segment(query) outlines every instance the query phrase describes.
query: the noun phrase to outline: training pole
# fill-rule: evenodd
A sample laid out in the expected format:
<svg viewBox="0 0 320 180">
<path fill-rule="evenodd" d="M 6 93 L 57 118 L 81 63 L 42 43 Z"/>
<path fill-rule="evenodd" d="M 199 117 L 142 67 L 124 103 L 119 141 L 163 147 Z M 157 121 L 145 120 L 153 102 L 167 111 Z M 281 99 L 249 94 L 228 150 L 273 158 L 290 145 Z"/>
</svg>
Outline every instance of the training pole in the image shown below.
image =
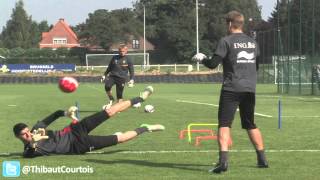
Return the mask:
<svg viewBox="0 0 320 180">
<path fill-rule="evenodd" d="M 76 112 L 76 116 L 78 119 L 79 121 L 80 117 L 80 112 L 79 114 L 80 110 L 80 107 L 78 102 L 76 100 L 75 105 L 78 109 Z"/>
</svg>

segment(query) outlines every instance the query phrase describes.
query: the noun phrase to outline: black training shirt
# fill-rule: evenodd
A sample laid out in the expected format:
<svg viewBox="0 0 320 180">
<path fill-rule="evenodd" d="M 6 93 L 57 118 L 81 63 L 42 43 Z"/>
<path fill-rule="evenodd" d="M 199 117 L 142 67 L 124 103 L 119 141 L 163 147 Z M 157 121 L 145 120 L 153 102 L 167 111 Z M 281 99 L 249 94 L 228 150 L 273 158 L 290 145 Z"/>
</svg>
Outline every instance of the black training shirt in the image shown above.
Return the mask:
<svg viewBox="0 0 320 180">
<path fill-rule="evenodd" d="M 234 33 L 230 35 L 225 37 L 220 40 L 216 50 L 213 56 L 218 56 L 222 58 L 223 70 L 223 84 L 222 89 L 224 90 L 236 92 L 251 92 L 255 93 L 256 88 L 257 74 L 256 60 L 259 55 L 259 49 L 258 45 L 255 40 L 243 33 Z"/>
<path fill-rule="evenodd" d="M 126 56 L 114 55 L 111 60 L 105 73 L 103 73 L 107 76 L 109 73 L 109 76 L 113 76 L 125 79 L 127 79 L 128 75 L 128 71 L 130 74 L 130 79 L 133 79 L 134 75 L 134 71 L 133 64 L 130 58 Z"/>
<path fill-rule="evenodd" d="M 26 144 L 24 147 L 23 157 L 32 157 L 45 155 L 54 154 L 67 154 L 72 153 L 72 141 L 73 143 L 75 137 L 71 132 L 70 126 L 69 126 L 60 131 L 56 131 L 46 130 L 46 135 L 50 136 L 49 137 L 48 139 L 44 139 L 37 142 L 36 148 L 32 148 L 30 144 Z M 46 128 L 48 125 L 44 123 L 42 122 L 44 121 L 40 121 L 32 128 L 31 132 L 39 128 Z"/>
</svg>

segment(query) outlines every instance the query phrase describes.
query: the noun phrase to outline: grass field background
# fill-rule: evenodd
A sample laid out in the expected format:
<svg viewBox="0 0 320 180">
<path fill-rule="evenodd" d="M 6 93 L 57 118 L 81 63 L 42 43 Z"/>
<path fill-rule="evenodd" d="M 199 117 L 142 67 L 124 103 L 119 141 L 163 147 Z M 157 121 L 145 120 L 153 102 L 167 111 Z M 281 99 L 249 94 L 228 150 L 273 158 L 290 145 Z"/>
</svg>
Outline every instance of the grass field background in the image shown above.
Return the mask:
<svg viewBox="0 0 320 180">
<path fill-rule="evenodd" d="M 163 132 L 146 133 L 127 143 L 99 150 L 100 154 L 70 155 L 58 155 L 28 159 L 21 158 L 20 154 L 23 148 L 22 143 L 13 137 L 12 126 L 19 121 L 32 125 L 57 109 L 66 109 L 77 101 L 80 105 L 80 118 L 100 110 L 102 105 L 107 102 L 102 84 L 88 84 L 82 83 L 75 93 L 67 94 L 60 92 L 55 84 L 36 84 L 32 85 L 20 84 L 1 85 L 0 92 L 0 145 L 0 161 L 19 160 L 22 166 L 31 165 L 53 167 L 65 165 L 69 167 L 90 166 L 94 169 L 94 174 L 33 174 L 25 175 L 21 174 L 20 178 L 35 179 L 140 179 L 148 180 L 159 179 L 309 179 L 318 179 L 320 174 L 320 145 L 319 141 L 320 113 L 320 98 L 316 96 L 284 96 L 276 94 L 276 85 L 257 85 L 257 93 L 256 112 L 262 114 L 269 115 L 273 117 L 256 116 L 256 123 L 263 133 L 270 169 L 256 169 L 256 157 L 245 131 L 240 128 L 239 114 L 237 112 L 232 131 L 233 143 L 228 172 L 220 175 L 211 174 L 207 172 L 217 160 L 218 150 L 217 142 L 212 140 L 203 142 L 197 147 L 187 142 L 187 138 L 179 140 L 179 131 L 187 128 L 188 123 L 217 123 L 217 107 L 206 105 L 177 102 L 179 100 L 213 104 L 218 104 L 220 89 L 220 85 L 216 84 L 153 84 L 155 92 L 145 104 L 153 104 L 157 110 L 153 113 L 144 113 L 143 108 L 133 109 L 120 113 L 115 117 L 108 120 L 91 133 L 97 135 L 108 135 L 118 131 L 132 130 L 144 123 L 152 124 L 157 123 L 163 124 L 167 129 Z M 147 84 L 137 84 L 133 89 L 125 88 L 125 99 L 136 96 Z M 48 127 L 57 131 L 71 122 L 68 118 L 61 118 Z M 283 120 L 282 129 L 278 130 L 278 122 L 277 111 L 279 98 L 283 105 Z"/>
</svg>

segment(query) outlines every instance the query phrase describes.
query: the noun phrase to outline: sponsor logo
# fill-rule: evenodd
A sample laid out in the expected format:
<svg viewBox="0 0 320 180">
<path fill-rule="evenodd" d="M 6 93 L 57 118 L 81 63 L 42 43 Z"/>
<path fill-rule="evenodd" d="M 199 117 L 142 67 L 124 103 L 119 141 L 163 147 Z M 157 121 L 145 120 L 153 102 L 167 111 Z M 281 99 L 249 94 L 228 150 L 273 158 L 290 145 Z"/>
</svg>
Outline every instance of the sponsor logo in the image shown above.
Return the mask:
<svg viewBox="0 0 320 180">
<path fill-rule="evenodd" d="M 244 59 L 251 60 L 255 58 L 255 57 L 254 53 L 249 53 L 245 51 L 242 51 L 237 54 L 237 59 Z"/>
<path fill-rule="evenodd" d="M 244 48 L 256 48 L 256 44 L 251 42 L 247 42 L 249 43 L 235 43 L 233 44 L 235 49 Z"/>
</svg>

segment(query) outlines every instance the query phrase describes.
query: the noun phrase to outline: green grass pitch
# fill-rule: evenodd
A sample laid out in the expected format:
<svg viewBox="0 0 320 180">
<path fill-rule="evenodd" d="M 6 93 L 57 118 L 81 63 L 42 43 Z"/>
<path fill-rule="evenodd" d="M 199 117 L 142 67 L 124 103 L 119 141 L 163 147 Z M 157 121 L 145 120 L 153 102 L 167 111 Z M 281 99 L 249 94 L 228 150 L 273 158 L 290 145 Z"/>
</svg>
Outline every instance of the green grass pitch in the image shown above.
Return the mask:
<svg viewBox="0 0 320 180">
<path fill-rule="evenodd" d="M 92 174 L 32 174 L 19 176 L 28 179 L 118 179 L 122 180 L 133 179 L 147 180 L 162 179 L 175 179 L 179 180 L 190 179 L 244 179 L 317 179 L 320 171 L 320 145 L 319 141 L 320 113 L 320 98 L 316 96 L 283 96 L 276 94 L 276 85 L 257 85 L 257 93 L 256 112 L 273 117 L 256 116 L 256 123 L 263 133 L 270 169 L 259 169 L 255 167 L 256 163 L 255 154 L 245 131 L 240 128 L 239 114 L 237 113 L 233 125 L 232 133 L 233 143 L 228 172 L 220 175 L 210 174 L 207 172 L 217 160 L 217 142 L 212 140 L 202 142 L 199 147 L 189 144 L 186 139 L 179 140 L 179 131 L 187 128 L 188 123 L 217 123 L 217 107 L 213 106 L 219 102 L 220 84 L 152 84 L 156 92 L 143 105 L 150 104 L 155 106 L 155 113 L 144 113 L 143 108 L 136 109 L 132 108 L 108 120 L 91 133 L 97 135 L 108 135 L 120 131 L 132 130 L 144 123 L 160 123 L 166 126 L 166 130 L 162 132 L 146 133 L 127 143 L 99 150 L 100 154 L 70 155 L 56 155 L 31 159 L 24 159 L 17 153 L 21 153 L 23 148 L 22 143 L 13 137 L 12 126 L 18 122 L 25 122 L 31 126 L 36 122 L 57 109 L 66 109 L 77 101 L 80 105 L 80 114 L 82 118 L 101 109 L 102 105 L 106 103 L 103 85 L 82 83 L 75 93 L 67 94 L 60 92 L 55 84 L 31 85 L 16 84 L 12 85 L 2 84 L 0 90 L 0 145 L 0 154 L 1 166 L 3 161 L 18 160 L 23 165 L 55 167 L 59 166 L 76 167 L 92 167 L 94 171 Z M 125 99 L 138 95 L 147 84 L 137 84 L 133 89 L 125 88 Z M 277 105 L 280 98 L 282 100 L 283 118 L 282 130 L 278 129 Z M 62 128 L 71 121 L 66 118 L 61 118 L 48 127 L 57 130 Z M 199 104 L 176 102 L 181 100 L 207 104 Z"/>
</svg>

